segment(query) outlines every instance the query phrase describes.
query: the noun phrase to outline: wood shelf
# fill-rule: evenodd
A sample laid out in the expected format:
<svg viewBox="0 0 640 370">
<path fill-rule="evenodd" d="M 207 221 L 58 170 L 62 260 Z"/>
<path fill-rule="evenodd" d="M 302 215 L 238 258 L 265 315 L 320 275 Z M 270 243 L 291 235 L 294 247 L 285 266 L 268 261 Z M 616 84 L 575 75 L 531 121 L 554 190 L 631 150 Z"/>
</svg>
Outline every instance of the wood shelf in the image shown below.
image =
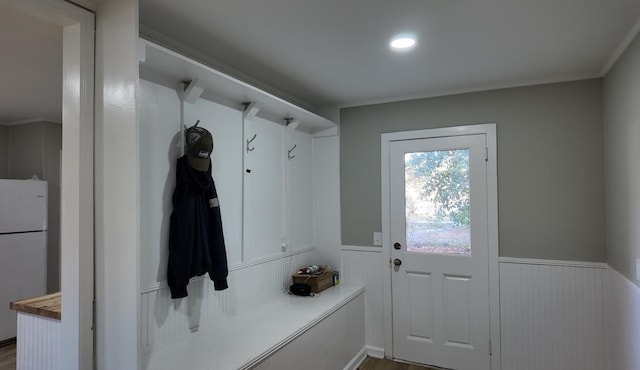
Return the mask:
<svg viewBox="0 0 640 370">
<path fill-rule="evenodd" d="M 53 294 L 16 301 L 10 303 L 10 308 L 15 311 L 22 312 L 58 320 L 61 320 L 61 296 L 59 292 Z"/>
</svg>

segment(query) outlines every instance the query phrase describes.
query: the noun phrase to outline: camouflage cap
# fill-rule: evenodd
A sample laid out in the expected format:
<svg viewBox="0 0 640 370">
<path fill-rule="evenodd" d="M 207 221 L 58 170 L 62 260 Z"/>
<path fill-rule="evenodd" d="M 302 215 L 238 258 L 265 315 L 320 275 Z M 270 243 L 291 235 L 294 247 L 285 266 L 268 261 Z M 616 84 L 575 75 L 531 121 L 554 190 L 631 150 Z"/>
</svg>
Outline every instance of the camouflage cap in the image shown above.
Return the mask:
<svg viewBox="0 0 640 370">
<path fill-rule="evenodd" d="M 207 171 L 210 164 L 210 158 L 213 148 L 213 139 L 211 133 L 202 127 L 192 126 L 185 131 L 185 135 L 187 151 L 187 157 L 189 165 L 193 168 L 199 171 Z"/>
</svg>

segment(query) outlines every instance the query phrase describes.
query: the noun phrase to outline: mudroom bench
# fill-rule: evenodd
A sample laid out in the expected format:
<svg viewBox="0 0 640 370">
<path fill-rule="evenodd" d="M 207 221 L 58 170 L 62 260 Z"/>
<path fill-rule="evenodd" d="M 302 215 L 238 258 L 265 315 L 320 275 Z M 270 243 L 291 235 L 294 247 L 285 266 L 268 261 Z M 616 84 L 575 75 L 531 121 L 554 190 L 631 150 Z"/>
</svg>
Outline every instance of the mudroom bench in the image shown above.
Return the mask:
<svg viewBox="0 0 640 370">
<path fill-rule="evenodd" d="M 238 315 L 222 318 L 202 329 L 174 343 L 156 349 L 142 357 L 141 369 L 219 369 L 279 369 L 290 368 L 291 364 L 301 365 L 305 370 L 324 369 L 354 369 L 365 356 L 364 343 L 364 287 L 343 284 L 325 290 L 313 297 L 300 297 L 282 294 L 265 304 Z"/>
</svg>

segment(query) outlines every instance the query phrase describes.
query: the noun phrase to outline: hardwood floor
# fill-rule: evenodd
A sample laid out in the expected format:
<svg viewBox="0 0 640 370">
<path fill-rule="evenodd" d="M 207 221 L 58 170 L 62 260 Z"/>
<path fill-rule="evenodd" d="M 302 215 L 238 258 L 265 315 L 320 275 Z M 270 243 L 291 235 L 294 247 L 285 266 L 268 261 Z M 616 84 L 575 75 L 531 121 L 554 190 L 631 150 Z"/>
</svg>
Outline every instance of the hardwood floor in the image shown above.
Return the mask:
<svg viewBox="0 0 640 370">
<path fill-rule="evenodd" d="M 16 346 L 15 342 L 13 343 L 0 346 L 0 370 L 16 370 Z"/>
<path fill-rule="evenodd" d="M 368 357 L 358 368 L 358 370 L 439 370 L 436 368 L 426 367 L 398 362 L 386 359 L 379 359 Z M 16 343 L 0 346 L 0 370 L 16 370 Z"/>
<path fill-rule="evenodd" d="M 397 362 L 387 359 L 380 359 L 368 357 L 358 368 L 358 370 L 438 370 L 438 369 L 429 367 L 425 367 L 416 365 Z"/>
</svg>

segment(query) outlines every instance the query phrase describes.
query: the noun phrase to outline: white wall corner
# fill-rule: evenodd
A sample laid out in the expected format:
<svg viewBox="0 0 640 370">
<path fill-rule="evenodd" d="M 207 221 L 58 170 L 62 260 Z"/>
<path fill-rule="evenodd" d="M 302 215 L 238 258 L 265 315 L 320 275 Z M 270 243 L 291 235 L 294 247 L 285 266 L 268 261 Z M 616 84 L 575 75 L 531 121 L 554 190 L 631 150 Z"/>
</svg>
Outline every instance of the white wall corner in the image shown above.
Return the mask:
<svg viewBox="0 0 640 370">
<path fill-rule="evenodd" d="M 632 43 L 640 32 L 640 17 L 637 20 L 606 62 L 601 72 L 602 77 L 606 76 L 613 67 L 628 48 Z"/>
<path fill-rule="evenodd" d="M 366 347 L 367 353 L 367 355 L 374 358 L 378 358 L 380 359 L 384 358 L 384 348 L 368 346 Z"/>
</svg>

